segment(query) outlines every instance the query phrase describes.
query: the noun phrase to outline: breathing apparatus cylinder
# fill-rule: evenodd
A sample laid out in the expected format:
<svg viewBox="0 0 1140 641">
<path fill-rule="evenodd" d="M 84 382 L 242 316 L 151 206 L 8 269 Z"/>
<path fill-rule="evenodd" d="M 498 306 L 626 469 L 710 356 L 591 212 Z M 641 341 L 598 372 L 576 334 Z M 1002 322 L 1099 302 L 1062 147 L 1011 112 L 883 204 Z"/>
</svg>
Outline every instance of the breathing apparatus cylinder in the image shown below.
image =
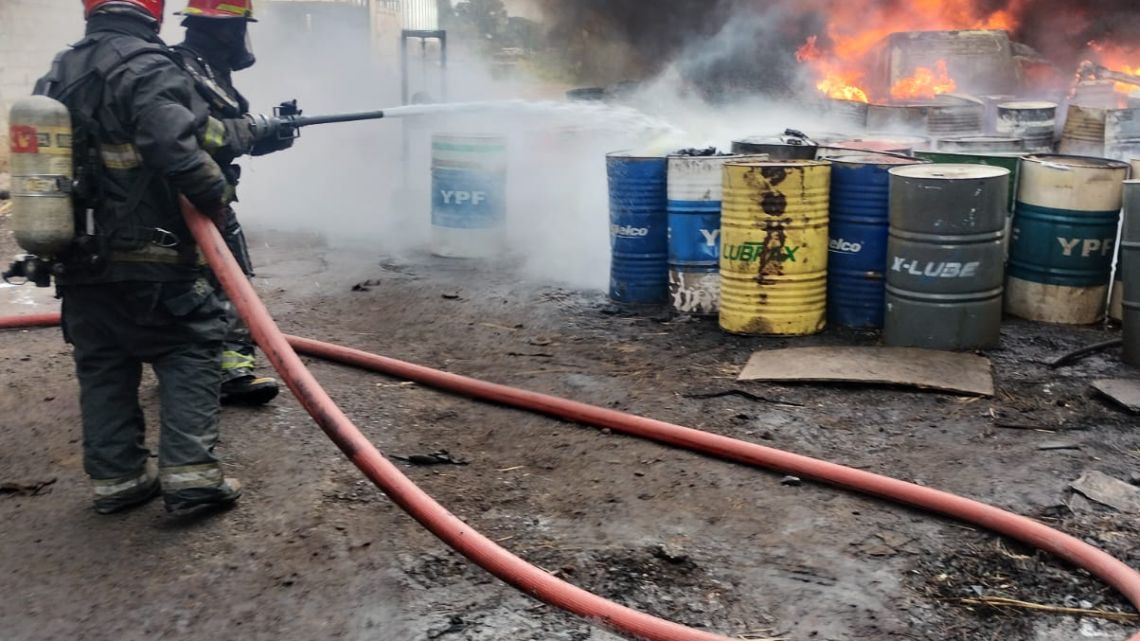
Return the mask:
<svg viewBox="0 0 1140 641">
<path fill-rule="evenodd" d="M 9 118 L 10 130 L 11 197 L 13 204 L 12 224 L 16 241 L 22 249 L 42 260 L 56 259 L 70 247 L 75 238 L 75 224 L 72 198 L 73 174 L 72 127 L 69 111 L 62 103 L 44 96 L 31 96 L 17 100 L 11 109 Z"/>
<path fill-rule="evenodd" d="M 9 112 L 11 181 L 12 224 L 16 242 L 28 254 L 18 258 L 0 277 L 6 282 L 14 277 L 43 287 L 51 286 L 51 277 L 62 267 L 58 259 L 73 245 L 76 233 L 72 193 L 74 189 L 73 133 L 69 111 L 62 103 L 44 96 L 31 96 L 17 100 Z"/>
</svg>

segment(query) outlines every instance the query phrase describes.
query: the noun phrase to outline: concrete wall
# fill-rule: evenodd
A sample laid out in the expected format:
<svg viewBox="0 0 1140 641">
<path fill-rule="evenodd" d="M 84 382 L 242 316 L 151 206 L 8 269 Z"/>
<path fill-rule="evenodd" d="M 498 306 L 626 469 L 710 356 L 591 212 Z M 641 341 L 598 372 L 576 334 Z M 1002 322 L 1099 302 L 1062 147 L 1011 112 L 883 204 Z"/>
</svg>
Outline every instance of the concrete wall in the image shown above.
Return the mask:
<svg viewBox="0 0 1140 641">
<path fill-rule="evenodd" d="M 83 29 L 82 9 L 78 0 L 0 0 L 0 170 L 7 166 L 8 142 L 8 113 L 13 100 L 30 93 L 36 80 L 47 72 L 56 53 L 81 37 Z"/>
</svg>

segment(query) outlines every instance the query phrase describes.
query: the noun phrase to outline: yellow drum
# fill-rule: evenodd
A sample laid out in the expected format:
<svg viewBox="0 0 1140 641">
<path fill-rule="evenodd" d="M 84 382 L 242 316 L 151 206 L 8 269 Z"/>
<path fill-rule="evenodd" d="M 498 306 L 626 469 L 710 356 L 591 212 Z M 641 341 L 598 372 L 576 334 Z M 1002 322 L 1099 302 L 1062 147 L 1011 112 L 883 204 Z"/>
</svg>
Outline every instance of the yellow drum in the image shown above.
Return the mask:
<svg viewBox="0 0 1140 641">
<path fill-rule="evenodd" d="M 748 161 L 730 162 L 725 165 L 720 267 L 722 284 L 721 327 L 730 333 L 750 335 L 810 335 L 822 331 L 826 323 L 826 307 L 828 240 L 828 219 L 831 167 L 829 162 L 795 160 L 764 162 Z"/>
</svg>

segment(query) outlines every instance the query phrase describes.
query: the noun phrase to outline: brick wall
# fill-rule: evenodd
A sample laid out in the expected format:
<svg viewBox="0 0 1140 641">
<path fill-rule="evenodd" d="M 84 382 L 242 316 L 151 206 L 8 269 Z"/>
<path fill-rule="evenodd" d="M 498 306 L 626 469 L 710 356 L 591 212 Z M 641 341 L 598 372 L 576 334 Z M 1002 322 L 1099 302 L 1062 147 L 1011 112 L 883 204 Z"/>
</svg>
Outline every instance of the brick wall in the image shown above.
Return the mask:
<svg viewBox="0 0 1140 641">
<path fill-rule="evenodd" d="M 48 70 L 56 53 L 81 37 L 83 29 L 82 7 L 78 0 L 0 0 L 0 172 L 6 167 L 8 150 L 7 136 L 9 108 L 14 100 L 30 93 L 36 80 Z"/>
</svg>

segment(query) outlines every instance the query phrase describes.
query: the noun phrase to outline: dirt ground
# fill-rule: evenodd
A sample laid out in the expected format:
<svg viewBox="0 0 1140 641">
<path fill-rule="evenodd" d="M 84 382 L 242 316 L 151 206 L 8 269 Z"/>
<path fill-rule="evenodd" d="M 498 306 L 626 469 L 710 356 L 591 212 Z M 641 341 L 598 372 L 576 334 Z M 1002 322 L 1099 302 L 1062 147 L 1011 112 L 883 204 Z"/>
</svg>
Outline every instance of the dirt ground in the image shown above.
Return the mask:
<svg viewBox="0 0 1140 641">
<path fill-rule="evenodd" d="M 313 360 L 311 368 L 344 410 L 386 454 L 409 455 L 447 450 L 467 466 L 407 467 L 408 475 L 468 523 L 527 559 L 585 588 L 657 615 L 732 636 L 803 641 L 943 639 L 1029 641 L 1124 638 L 1139 625 L 969 604 L 964 599 L 1004 597 L 1051 605 L 1133 612 L 1116 594 L 1084 573 L 972 528 L 813 484 L 784 484 L 781 476 L 597 430 L 471 401 Z M 1005 325 L 1002 348 L 991 352 L 999 395 L 987 400 L 880 387 L 740 385 L 733 378 L 756 349 L 875 342 L 876 336 L 833 332 L 809 339 L 738 338 L 721 334 L 713 321 L 617 311 L 599 294 L 519 282 L 510 262 L 476 265 L 421 256 L 396 260 L 359 248 L 333 250 L 317 237 L 263 231 L 254 237 L 260 289 L 284 330 L 494 381 L 688 425 L 934 486 L 1042 519 L 1140 566 L 1140 530 L 1135 519 L 1074 497 L 1067 485 L 1090 469 L 1126 479 L 1140 471 L 1140 431 L 1135 420 L 1089 391 L 1094 378 L 1133 375 L 1112 351 L 1053 372 L 1041 363 L 1050 356 L 1110 336 L 1115 330 L 1054 328 L 1014 321 Z M 452 553 L 365 481 L 288 396 L 263 409 L 226 409 L 221 450 L 229 471 L 249 488 L 237 509 L 200 520 L 175 521 L 156 502 L 125 515 L 95 516 L 81 466 L 81 434 L 70 352 L 55 329 L 0 334 L 0 594 L 0 637 L 6 641 L 174 639 L 445 641 L 578 641 L 616 638 L 523 596 Z M 53 309 L 50 292 L 0 288 L 0 315 Z M 142 394 L 153 426 L 157 395 L 150 377 Z M 714 394 L 743 389 L 767 401 Z M 5 233 L 0 250 L 12 253 Z"/>
</svg>

